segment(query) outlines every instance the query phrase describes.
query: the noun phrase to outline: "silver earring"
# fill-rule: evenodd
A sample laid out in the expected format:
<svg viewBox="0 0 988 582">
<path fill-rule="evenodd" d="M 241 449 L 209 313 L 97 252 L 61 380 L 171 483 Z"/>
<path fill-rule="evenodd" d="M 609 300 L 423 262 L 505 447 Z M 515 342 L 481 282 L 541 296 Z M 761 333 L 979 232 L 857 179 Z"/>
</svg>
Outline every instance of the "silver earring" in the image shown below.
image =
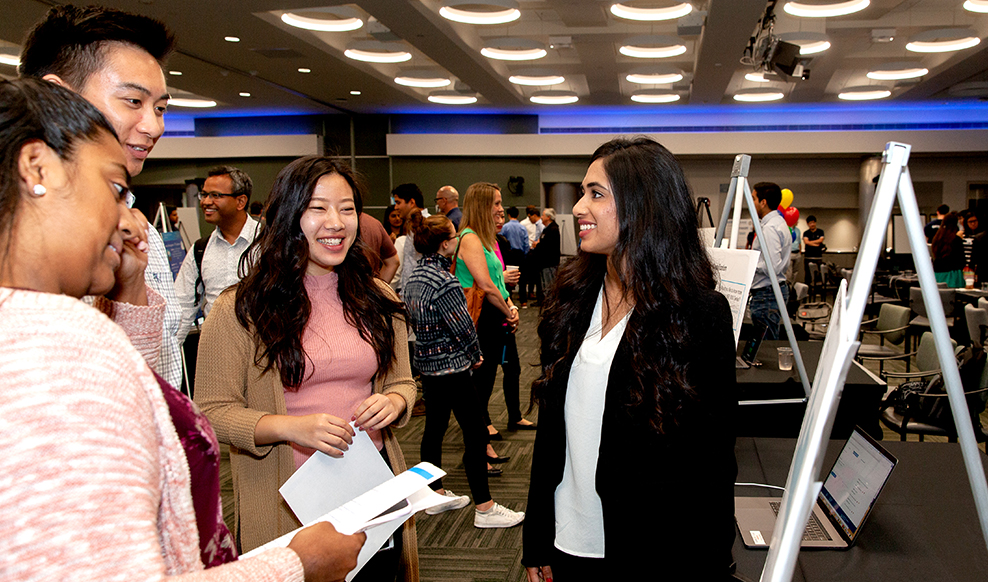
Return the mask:
<svg viewBox="0 0 988 582">
<path fill-rule="evenodd" d="M 32 192 L 36 196 L 44 196 L 47 192 L 46 187 L 41 184 L 37 184 L 33 186 Z"/>
</svg>

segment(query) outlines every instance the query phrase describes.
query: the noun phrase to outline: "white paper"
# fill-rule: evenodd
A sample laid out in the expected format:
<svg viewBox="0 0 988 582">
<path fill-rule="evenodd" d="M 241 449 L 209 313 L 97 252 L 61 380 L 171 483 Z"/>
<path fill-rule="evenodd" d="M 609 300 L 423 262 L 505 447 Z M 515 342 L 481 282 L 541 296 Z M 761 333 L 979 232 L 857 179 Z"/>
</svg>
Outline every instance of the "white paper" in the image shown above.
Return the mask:
<svg viewBox="0 0 988 582">
<path fill-rule="evenodd" d="M 353 441 L 342 458 L 334 458 L 317 450 L 278 490 L 302 525 L 310 525 L 326 514 L 394 477 L 367 433 L 356 429 Z"/>
<path fill-rule="evenodd" d="M 342 460 L 318 453 L 309 459 L 282 488 L 282 493 L 291 508 L 302 507 L 307 519 L 297 515 L 306 526 L 319 521 L 328 521 L 339 532 L 348 535 L 364 531 L 367 539 L 358 556 L 357 567 L 347 575 L 346 580 L 350 581 L 408 518 L 418 511 L 446 502 L 448 498 L 437 494 L 428 487 L 429 483 L 445 475 L 444 471 L 429 463 L 421 463 L 397 476 L 392 476 L 367 435 L 359 432 Z M 339 491 L 360 488 L 356 483 L 365 483 L 374 480 L 352 474 L 364 470 L 373 471 L 375 464 L 367 449 L 384 467 L 387 477 L 383 482 L 365 489 L 316 518 L 312 518 L 310 513 L 317 507 L 335 504 L 340 497 Z M 240 557 L 245 558 L 271 548 L 286 547 L 301 527 Z M 386 515 L 380 515 L 404 499 L 408 506 Z M 327 502 L 330 497 L 335 500 Z"/>
<path fill-rule="evenodd" d="M 717 281 L 716 289 L 728 299 L 733 319 L 733 328 L 736 347 L 739 339 L 739 335 L 758 259 L 760 255 L 758 251 L 746 250 L 722 249 L 707 247 Z"/>
</svg>

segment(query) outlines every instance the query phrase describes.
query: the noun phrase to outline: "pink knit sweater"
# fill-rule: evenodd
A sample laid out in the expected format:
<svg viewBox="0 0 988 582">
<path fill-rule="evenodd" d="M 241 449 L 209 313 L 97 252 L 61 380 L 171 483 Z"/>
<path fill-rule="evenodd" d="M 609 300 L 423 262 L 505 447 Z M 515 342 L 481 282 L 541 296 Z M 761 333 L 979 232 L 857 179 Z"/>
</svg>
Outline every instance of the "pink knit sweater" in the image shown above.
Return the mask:
<svg viewBox="0 0 988 582">
<path fill-rule="evenodd" d="M 361 337 L 358 330 L 345 320 L 344 310 L 338 290 L 338 273 L 332 272 L 321 276 L 305 276 L 304 283 L 311 305 L 311 313 L 303 335 L 303 346 L 307 356 L 306 376 L 297 391 L 286 390 L 284 394 L 288 415 L 299 416 L 320 413 L 332 414 L 348 422 L 361 403 L 372 395 L 373 377 L 378 370 L 375 349 Z M 315 449 L 292 444 L 296 470 L 314 453 Z M 380 429 L 367 432 L 379 450 L 384 447 Z"/>
<path fill-rule="evenodd" d="M 4 453 L 0 458 L 0 580 L 102 581 L 160 580 L 174 575 L 190 581 L 303 580 L 302 566 L 296 554 L 288 549 L 271 551 L 254 558 L 204 571 L 199 557 L 198 536 L 185 457 L 157 382 L 123 330 L 99 312 L 70 297 L 0 288 L 0 448 Z M 136 346 L 160 333 L 163 305 L 157 297 L 150 307 L 107 306 L 118 322 L 129 327 Z"/>
</svg>

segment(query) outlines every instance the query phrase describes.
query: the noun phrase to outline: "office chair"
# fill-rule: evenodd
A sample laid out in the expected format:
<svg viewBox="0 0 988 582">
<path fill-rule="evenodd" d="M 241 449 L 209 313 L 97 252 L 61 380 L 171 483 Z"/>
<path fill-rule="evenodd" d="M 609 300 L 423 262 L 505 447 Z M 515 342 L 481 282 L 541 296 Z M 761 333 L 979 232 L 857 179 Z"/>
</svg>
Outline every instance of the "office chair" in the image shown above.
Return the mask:
<svg viewBox="0 0 988 582">
<path fill-rule="evenodd" d="M 906 348 L 905 342 L 906 336 L 905 332 L 909 327 L 910 308 L 891 304 L 882 304 L 878 318 L 862 322 L 862 326 L 874 324 L 874 329 L 861 329 L 859 337 L 862 342 L 855 357 L 860 361 L 871 360 L 878 361 L 880 375 L 884 370 L 884 363 L 889 359 L 900 359 L 903 355 Z M 865 334 L 878 337 L 879 345 L 867 344 L 863 342 Z M 902 345 L 902 351 L 894 349 L 889 345 L 885 345 L 886 340 L 893 345 Z M 906 371 L 910 370 L 910 360 L 906 357 Z"/>
<path fill-rule="evenodd" d="M 910 293 L 910 308 L 918 315 L 910 321 L 908 335 L 913 338 L 917 337 L 921 334 L 931 330 L 928 314 L 922 295 L 922 290 L 918 287 L 911 287 L 909 291 Z M 956 289 L 938 289 L 948 329 L 953 336 L 954 314 L 954 305 L 956 294 Z"/>
<path fill-rule="evenodd" d="M 972 346 L 979 348 L 983 348 L 985 333 L 988 328 L 988 311 L 977 308 L 971 305 L 965 305 L 964 308 L 966 322 L 968 331 Z"/>
<path fill-rule="evenodd" d="M 957 442 L 958 437 L 951 413 L 940 416 L 940 422 L 934 421 L 927 422 L 910 416 L 910 411 L 918 410 L 930 410 L 935 400 L 948 398 L 945 388 L 941 386 L 939 390 L 931 390 L 927 393 L 912 394 L 910 398 L 911 406 L 906 406 L 897 411 L 894 406 L 886 400 L 883 404 L 880 420 L 886 427 L 900 435 L 900 441 L 907 441 L 907 434 L 916 434 L 922 442 L 927 435 L 946 437 L 949 442 Z M 980 443 L 988 441 L 988 436 L 981 425 L 980 416 L 985 409 L 988 398 L 988 367 L 983 357 L 979 360 L 972 359 L 960 366 L 966 406 L 970 415 L 976 441 Z M 924 333 L 921 345 L 932 334 Z M 939 406 L 949 406 L 948 401 L 941 401 Z M 977 366 L 975 369 L 965 369 L 969 365 Z M 955 349 L 955 355 L 959 354 L 962 349 Z M 932 384 L 927 384 L 928 390 Z"/>
</svg>

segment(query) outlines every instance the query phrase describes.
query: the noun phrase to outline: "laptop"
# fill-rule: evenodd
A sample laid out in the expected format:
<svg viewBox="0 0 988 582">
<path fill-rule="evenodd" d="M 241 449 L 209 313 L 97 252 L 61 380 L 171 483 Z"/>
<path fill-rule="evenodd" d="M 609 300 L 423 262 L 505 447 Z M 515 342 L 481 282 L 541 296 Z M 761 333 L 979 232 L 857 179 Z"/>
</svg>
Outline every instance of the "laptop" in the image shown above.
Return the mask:
<svg viewBox="0 0 988 582">
<path fill-rule="evenodd" d="M 766 334 L 767 327 L 763 322 L 753 323 L 752 336 L 744 345 L 741 355 L 736 357 L 736 369 L 748 369 L 752 366 L 760 366 L 761 362 L 756 361 L 756 357 L 761 344 Z"/>
<path fill-rule="evenodd" d="M 854 544 L 864 523 L 898 460 L 860 429 L 856 427 L 830 470 L 807 524 L 800 546 L 804 548 L 846 549 Z M 760 497 L 735 497 L 735 516 L 744 545 L 749 548 L 767 548 L 771 540 L 782 498 Z"/>
</svg>

